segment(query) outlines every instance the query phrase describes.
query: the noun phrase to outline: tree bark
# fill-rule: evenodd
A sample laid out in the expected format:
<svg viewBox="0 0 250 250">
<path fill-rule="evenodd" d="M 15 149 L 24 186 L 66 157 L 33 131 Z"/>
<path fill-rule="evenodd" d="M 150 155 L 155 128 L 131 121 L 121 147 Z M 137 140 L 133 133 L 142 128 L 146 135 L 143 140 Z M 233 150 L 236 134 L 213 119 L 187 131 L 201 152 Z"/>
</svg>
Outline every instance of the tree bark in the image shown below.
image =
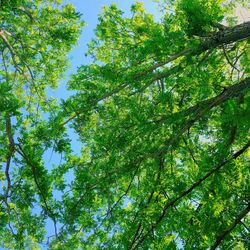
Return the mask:
<svg viewBox="0 0 250 250">
<path fill-rule="evenodd" d="M 205 39 L 205 40 L 201 45 L 201 49 L 204 51 L 215 48 L 224 44 L 229 44 L 233 42 L 237 42 L 237 41 L 245 39 L 249 37 L 250 35 L 250 21 L 235 26 L 233 27 L 227 28 L 214 34 L 214 35 L 210 37 Z"/>
</svg>

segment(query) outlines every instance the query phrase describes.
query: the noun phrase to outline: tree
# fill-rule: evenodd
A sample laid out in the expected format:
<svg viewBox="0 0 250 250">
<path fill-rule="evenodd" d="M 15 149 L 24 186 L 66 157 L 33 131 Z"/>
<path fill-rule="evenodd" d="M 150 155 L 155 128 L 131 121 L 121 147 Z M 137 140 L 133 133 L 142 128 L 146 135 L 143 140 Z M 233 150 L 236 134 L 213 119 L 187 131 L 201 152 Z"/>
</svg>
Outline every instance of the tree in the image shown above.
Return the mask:
<svg viewBox="0 0 250 250">
<path fill-rule="evenodd" d="M 9 105 L 14 89 L 7 89 L 8 94 L 3 98 L 5 119 L 2 123 L 5 139 L 1 153 L 5 163 L 5 186 L 2 202 L 4 221 L 3 232 L 8 232 L 8 237 L 2 236 L 5 240 L 13 237 L 21 248 L 30 241 L 41 242 L 42 235 L 37 236 L 38 227 L 32 230 L 27 222 L 26 193 L 30 198 L 28 208 L 36 203 L 39 195 L 42 214 L 35 219 L 42 223 L 47 215 L 55 223 L 61 223 L 50 243 L 50 249 L 181 249 L 215 249 L 219 246 L 223 249 L 247 249 L 249 242 L 249 152 L 249 91 L 250 83 L 249 50 L 250 21 L 238 25 L 233 17 L 233 7 L 242 0 L 227 3 L 216 0 L 181 0 L 164 2 L 162 21 L 155 21 L 152 15 L 146 13 L 141 3 L 134 4 L 131 8 L 132 17 L 123 17 L 123 13 L 114 4 L 103 9 L 96 31 L 96 36 L 89 45 L 89 54 L 93 59 L 93 63 L 81 66 L 68 83 L 68 89 L 76 92 L 60 104 L 47 105 L 40 103 L 34 119 L 27 126 L 22 125 L 31 119 L 31 112 L 25 104 L 16 105 L 9 110 Z M 26 84 L 24 70 L 30 73 L 29 69 L 40 57 L 31 60 L 32 54 L 16 62 L 16 53 L 2 32 L 3 47 L 8 51 L 12 70 L 18 71 L 18 85 Z M 52 148 L 63 156 L 63 161 L 50 172 L 42 164 L 44 150 Z M 81 154 L 77 155 L 70 147 L 70 139 L 66 133 L 69 126 L 74 129 L 82 143 Z M 76 41 L 80 26 L 78 16 L 73 12 L 71 19 L 74 24 L 73 41 Z M 10 180 L 9 170 L 12 157 L 19 168 L 17 173 L 13 172 Z M 73 169 L 74 180 L 68 185 L 65 175 Z M 53 199 L 51 188 L 62 193 L 61 199 Z M 45 110 L 51 115 L 47 120 L 40 116 Z M 49 68 L 53 72 L 62 72 L 52 64 Z M 63 29 L 55 37 L 63 36 L 68 42 L 73 40 L 65 38 Z M 13 116 L 17 119 L 15 127 L 9 122 Z M 15 223 L 16 229 L 11 233 L 9 229 Z M 43 78 L 38 72 L 36 82 Z M 57 57 L 56 50 L 48 50 Z M 220 24 L 226 20 L 227 26 Z M 68 43 L 61 41 L 60 46 Z"/>
<path fill-rule="evenodd" d="M 56 228 L 57 215 L 54 209 L 52 190 L 50 186 L 53 181 L 44 164 L 43 154 L 46 149 L 64 137 L 64 129 L 56 133 L 42 130 L 45 125 L 44 116 L 47 112 L 52 116 L 57 107 L 55 99 L 45 96 L 49 88 L 56 88 L 59 80 L 67 67 L 67 56 L 72 46 L 76 44 L 82 25 L 79 13 L 76 13 L 72 5 L 60 6 L 60 1 L 46 1 L 38 0 L 32 1 L 17 0 L 13 1 L 0 1 L 0 16 L 1 20 L 0 33 L 0 50 L 1 54 L 0 69 L 0 135 L 0 153 L 2 165 L 0 176 L 1 181 L 0 210 L 0 238 L 1 246 L 10 249 L 37 249 L 40 242 L 44 239 L 45 233 L 44 227 L 46 218 L 50 218 L 54 223 Z M 38 140 L 43 136 L 44 140 Z"/>
</svg>

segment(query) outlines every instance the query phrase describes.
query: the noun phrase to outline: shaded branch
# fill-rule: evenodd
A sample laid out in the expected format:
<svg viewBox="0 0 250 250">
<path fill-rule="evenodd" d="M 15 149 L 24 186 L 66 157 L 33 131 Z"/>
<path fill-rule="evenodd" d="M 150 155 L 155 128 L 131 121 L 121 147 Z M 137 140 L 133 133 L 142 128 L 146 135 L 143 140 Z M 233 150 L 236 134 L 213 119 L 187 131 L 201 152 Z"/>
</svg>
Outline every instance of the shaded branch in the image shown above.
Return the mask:
<svg viewBox="0 0 250 250">
<path fill-rule="evenodd" d="M 233 27 L 228 27 L 218 32 L 217 32 L 210 37 L 204 40 L 201 45 L 201 51 L 205 51 L 209 49 L 218 47 L 224 44 L 228 44 L 245 39 L 249 37 L 250 35 L 250 20 L 249 22 L 245 22 L 240 24 Z"/>
<path fill-rule="evenodd" d="M 219 235 L 218 235 L 214 244 L 210 249 L 210 250 L 214 250 L 218 247 L 228 234 L 230 234 L 233 229 L 239 224 L 240 224 L 242 219 L 250 212 L 250 203 L 248 203 L 248 205 L 235 219 L 229 226 L 226 230 L 225 230 Z"/>
<path fill-rule="evenodd" d="M 7 161 L 5 170 L 5 174 L 7 182 L 7 187 L 4 196 L 6 202 L 7 204 L 7 199 L 9 195 L 9 193 L 11 186 L 11 181 L 10 177 L 9 172 L 10 167 L 11 159 L 15 151 L 15 143 L 12 135 L 11 126 L 11 119 L 9 115 L 6 115 L 6 131 L 8 139 L 9 144 L 8 147 Z"/>
<path fill-rule="evenodd" d="M 118 199 L 113 206 L 109 209 L 108 210 L 106 214 L 105 218 L 110 214 L 112 214 L 112 212 L 119 203 L 123 198 L 123 197 L 127 196 L 128 193 L 131 187 L 135 177 L 138 169 L 140 167 L 138 167 L 133 175 L 131 180 L 125 191 Z"/>
<path fill-rule="evenodd" d="M 57 235 L 57 231 L 56 220 L 54 214 L 51 209 L 44 194 L 40 185 L 36 171 L 36 167 L 26 154 L 23 149 L 20 145 L 21 144 L 16 145 L 18 146 L 19 150 L 16 151 L 23 157 L 26 162 L 31 168 L 35 183 L 37 188 L 39 192 L 45 207 L 45 210 L 47 214 L 51 219 L 53 221 L 55 230 L 55 234 Z"/>
<path fill-rule="evenodd" d="M 225 46 L 223 46 L 223 52 L 228 63 L 232 68 L 233 70 L 234 68 L 237 72 L 241 71 L 235 66 L 236 65 L 231 62 L 225 49 Z"/>
<path fill-rule="evenodd" d="M 237 126 L 236 125 L 232 127 L 231 130 L 230 137 L 229 138 L 226 146 L 228 147 L 232 145 L 235 139 L 237 130 Z"/>
<path fill-rule="evenodd" d="M 183 138 L 182 138 L 185 144 L 185 145 L 187 148 L 189 152 L 194 163 L 198 166 L 198 164 L 194 156 L 194 154 L 192 150 L 189 146 L 187 141 L 183 135 Z"/>
<path fill-rule="evenodd" d="M 165 204 L 162 211 L 160 216 L 158 218 L 152 225 L 150 228 L 143 236 L 131 249 L 136 249 L 148 236 L 152 231 L 156 229 L 156 228 L 164 218 L 168 209 L 169 208 L 173 206 L 184 197 L 190 194 L 193 190 L 199 186 L 212 175 L 221 170 L 223 166 L 224 166 L 231 161 L 236 159 L 246 151 L 250 146 L 250 141 L 248 141 L 241 150 L 238 151 L 226 160 L 222 161 L 219 165 L 215 167 L 209 172 L 197 181 L 190 187 L 181 193 L 178 197 L 174 198 Z"/>
<path fill-rule="evenodd" d="M 173 137 L 169 139 L 166 143 L 160 150 L 157 154 L 162 154 L 167 152 L 168 148 L 172 145 L 189 129 L 193 126 L 195 122 L 196 122 L 206 115 L 211 109 L 219 105 L 233 97 L 235 97 L 239 95 L 246 90 L 250 88 L 250 78 L 247 78 L 239 83 L 229 87 L 219 95 L 201 102 L 198 104 L 190 108 L 183 112 L 193 112 L 190 114 L 195 115 L 189 119 L 179 130 Z"/>
<path fill-rule="evenodd" d="M 22 6 L 20 6 L 16 8 L 15 9 L 19 10 L 29 17 L 31 21 L 35 21 L 34 20 L 31 14 L 31 13 Z"/>
<path fill-rule="evenodd" d="M 22 72 L 16 60 L 16 56 L 17 56 L 13 48 L 6 37 L 5 34 L 9 34 L 8 32 L 4 30 L 0 30 L 0 36 L 9 50 L 14 64 L 14 66 L 21 74 Z"/>
</svg>

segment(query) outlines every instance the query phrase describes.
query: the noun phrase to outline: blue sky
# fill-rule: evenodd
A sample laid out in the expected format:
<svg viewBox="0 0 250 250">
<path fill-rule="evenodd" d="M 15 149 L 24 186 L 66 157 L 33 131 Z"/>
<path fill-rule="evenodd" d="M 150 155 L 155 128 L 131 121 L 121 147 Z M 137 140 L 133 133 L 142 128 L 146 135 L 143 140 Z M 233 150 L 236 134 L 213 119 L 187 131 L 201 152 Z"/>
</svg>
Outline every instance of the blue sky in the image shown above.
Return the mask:
<svg viewBox="0 0 250 250">
<path fill-rule="evenodd" d="M 116 3 L 119 8 L 123 10 L 125 16 L 129 16 L 130 12 L 130 6 L 137 1 L 131 0 L 122 0 L 118 1 L 106 0 L 94 0 L 90 1 L 84 0 L 65 0 L 64 3 L 70 3 L 74 5 L 76 9 L 76 11 L 82 13 L 82 19 L 85 21 L 86 25 L 83 29 L 82 33 L 77 46 L 73 49 L 69 56 L 71 64 L 71 66 L 66 73 L 66 79 L 61 82 L 60 87 L 56 90 L 49 90 L 48 94 L 59 99 L 65 99 L 73 92 L 68 92 L 66 89 L 66 84 L 71 74 L 76 72 L 78 67 L 84 64 L 90 64 L 91 62 L 90 58 L 85 57 L 85 53 L 87 52 L 87 45 L 91 40 L 94 36 L 94 30 L 97 24 L 98 20 L 98 16 L 101 12 L 103 6 L 108 6 L 113 3 Z M 61 156 L 52 152 L 53 151 L 49 151 L 44 155 L 47 167 L 50 171 L 52 164 L 59 164 Z M 147 11 L 154 14 L 155 18 L 159 17 L 159 12 L 157 9 L 157 4 L 150 0 L 145 0 L 147 1 L 142 1 Z M 69 134 L 71 138 L 72 142 L 72 147 L 76 154 L 80 152 L 81 145 L 72 129 L 69 129 Z M 54 227 L 51 221 L 48 220 L 46 226 L 47 236 L 50 236 L 54 234 Z M 68 174 L 66 177 L 69 183 L 73 178 L 73 174 Z M 59 194 L 55 194 L 55 198 L 59 198 Z M 46 245 L 42 245 L 42 249 L 46 249 Z"/>
<path fill-rule="evenodd" d="M 82 33 L 77 46 L 73 49 L 69 56 L 71 64 L 70 68 L 66 74 L 68 77 L 72 73 L 76 72 L 78 66 L 91 63 L 91 60 L 84 56 L 87 51 L 87 45 L 91 40 L 94 36 L 94 30 L 97 24 L 98 20 L 98 16 L 101 12 L 103 6 L 108 6 L 113 3 L 116 3 L 117 6 L 124 11 L 124 16 L 129 16 L 130 12 L 130 8 L 132 4 L 138 1 L 132 0 L 94 0 L 90 1 L 86 0 L 64 0 L 63 3 L 70 3 L 74 5 L 76 9 L 76 11 L 82 13 L 82 19 L 85 21 L 86 25 L 83 29 Z M 157 11 L 157 3 L 152 0 L 146 0 L 138 2 L 143 2 L 143 3 L 147 11 L 155 15 L 156 18 L 159 14 L 159 11 Z M 60 98 L 66 98 L 69 94 L 65 91 L 66 81 L 63 81 L 59 89 L 52 92 L 53 96 Z"/>
<path fill-rule="evenodd" d="M 72 67 L 70 72 L 75 72 L 76 66 L 83 64 L 91 63 L 84 55 L 87 50 L 87 43 L 93 38 L 94 34 L 94 30 L 97 24 L 98 16 L 101 12 L 103 6 L 107 6 L 115 2 L 119 8 L 123 10 L 125 15 L 129 15 L 129 10 L 132 4 L 136 2 L 132 0 L 121 0 L 117 1 L 107 0 L 94 0 L 90 1 L 82 0 L 68 0 L 64 2 L 68 2 L 74 5 L 77 11 L 83 14 L 82 17 L 85 22 L 86 22 L 87 26 L 83 30 L 81 37 L 79 41 L 79 45 L 72 51 L 71 56 Z M 150 0 L 145 0 L 147 1 L 142 1 L 147 11 L 156 14 L 157 12 L 157 4 Z"/>
</svg>

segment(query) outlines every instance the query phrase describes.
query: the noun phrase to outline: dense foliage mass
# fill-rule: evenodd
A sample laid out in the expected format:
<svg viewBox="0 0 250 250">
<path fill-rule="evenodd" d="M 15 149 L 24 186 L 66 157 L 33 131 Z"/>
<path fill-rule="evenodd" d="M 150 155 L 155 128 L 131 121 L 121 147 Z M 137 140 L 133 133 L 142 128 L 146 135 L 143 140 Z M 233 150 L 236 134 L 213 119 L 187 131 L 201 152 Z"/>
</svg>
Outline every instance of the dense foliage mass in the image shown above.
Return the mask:
<svg viewBox="0 0 250 250">
<path fill-rule="evenodd" d="M 233 7 L 245 3 L 245 8 L 250 8 L 246 1 L 196 0 L 165 1 L 161 6 L 162 18 L 157 22 L 151 14 L 146 13 L 142 3 L 136 3 L 131 8 L 131 17 L 125 17 L 115 4 L 104 8 L 95 31 L 95 37 L 89 45 L 88 55 L 94 59 L 90 65 L 82 65 L 68 83 L 68 89 L 75 93 L 66 100 L 59 102 L 46 96 L 49 87 L 55 88 L 67 65 L 66 55 L 77 41 L 83 23 L 71 4 L 61 7 L 58 1 L 0 1 L 1 23 L 0 31 L 1 69 L 0 124 L 1 130 L 0 153 L 2 164 L 0 176 L 2 182 L 0 210 L 0 240 L 3 247 L 11 249 L 38 249 L 45 240 L 45 222 L 52 221 L 55 233 L 47 239 L 47 247 L 51 249 L 217 249 L 248 249 L 250 244 L 249 233 L 250 226 L 249 133 L 250 102 L 249 98 L 250 78 L 250 22 L 238 23 Z M 81 153 L 77 154 L 68 134 L 69 127 L 74 130 L 82 144 Z M 62 161 L 58 164 L 47 162 L 44 155 L 49 149 L 61 155 Z"/>
</svg>

